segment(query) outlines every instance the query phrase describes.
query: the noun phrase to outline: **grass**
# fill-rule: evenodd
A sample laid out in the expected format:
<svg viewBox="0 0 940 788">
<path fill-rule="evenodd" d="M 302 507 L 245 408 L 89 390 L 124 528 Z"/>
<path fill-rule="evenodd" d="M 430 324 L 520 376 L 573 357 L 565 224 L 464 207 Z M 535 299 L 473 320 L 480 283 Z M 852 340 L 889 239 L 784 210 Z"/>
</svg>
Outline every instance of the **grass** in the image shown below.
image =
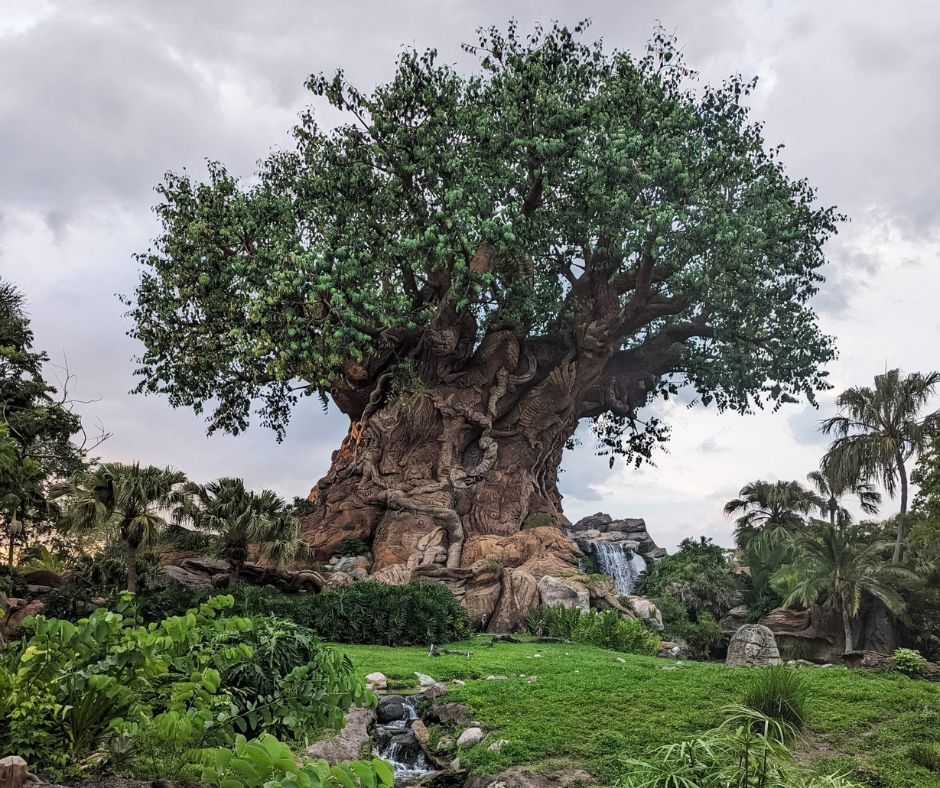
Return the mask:
<svg viewBox="0 0 940 788">
<path fill-rule="evenodd" d="M 623 758 L 641 757 L 655 747 L 700 733 L 722 721 L 721 707 L 741 701 L 756 669 L 729 669 L 717 663 L 685 663 L 679 668 L 670 660 L 630 655 L 575 644 L 500 643 L 488 647 L 489 639 L 481 637 L 449 647 L 474 651 L 473 656 L 429 656 L 426 649 L 347 645 L 337 646 L 351 656 L 360 674 L 381 670 L 394 688 L 414 687 L 416 670 L 443 681 L 463 679 L 466 686 L 454 686 L 447 699 L 467 703 L 473 716 L 491 733 L 483 743 L 461 755 L 462 762 L 478 773 L 494 773 L 518 764 L 547 769 L 573 765 L 586 767 L 602 785 L 611 784 L 624 772 Z M 837 668 L 800 668 L 808 688 L 806 719 L 809 743 L 798 746 L 800 759 L 811 771 L 854 771 L 857 779 L 887 788 L 940 788 L 940 775 L 916 764 L 910 757 L 911 745 L 940 741 L 940 685 L 892 674 L 874 674 Z M 495 739 L 509 740 L 498 752 L 487 748 Z M 488 675 L 508 676 L 505 680 L 485 680 Z"/>
</svg>

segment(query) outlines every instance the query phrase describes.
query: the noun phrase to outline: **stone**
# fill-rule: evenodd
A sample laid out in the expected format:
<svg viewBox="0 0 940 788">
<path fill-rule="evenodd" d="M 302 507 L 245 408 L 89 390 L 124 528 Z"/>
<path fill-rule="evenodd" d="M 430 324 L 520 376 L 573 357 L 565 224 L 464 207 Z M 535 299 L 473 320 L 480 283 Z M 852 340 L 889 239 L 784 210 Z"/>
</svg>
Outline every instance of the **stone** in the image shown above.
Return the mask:
<svg viewBox="0 0 940 788">
<path fill-rule="evenodd" d="M 487 749 L 490 751 L 499 752 L 506 744 L 510 743 L 508 739 L 498 739 L 489 745 Z"/>
<path fill-rule="evenodd" d="M 376 719 L 376 714 L 373 710 L 354 707 L 345 715 L 345 724 L 342 730 L 334 735 L 311 744 L 307 749 L 307 754 L 314 758 L 320 758 L 331 764 L 358 759 L 362 757 L 363 753 L 369 751 L 371 739 L 369 732 L 369 728 Z"/>
<path fill-rule="evenodd" d="M 377 704 L 376 713 L 377 720 L 381 724 L 387 724 L 395 721 L 406 720 L 408 716 L 405 704 L 405 700 L 402 696 L 396 695 L 389 695 L 381 698 Z"/>
<path fill-rule="evenodd" d="M 402 564 L 397 564 L 385 567 L 372 574 L 370 579 L 375 582 L 399 586 L 406 585 L 412 581 L 412 571 Z"/>
<path fill-rule="evenodd" d="M 378 691 L 385 691 L 387 688 L 387 678 L 382 672 L 373 672 L 365 676 L 366 688 L 373 692 Z"/>
<path fill-rule="evenodd" d="M 424 687 L 430 687 L 435 685 L 439 683 L 437 680 L 430 676 L 419 672 L 415 672 L 415 675 L 417 678 L 419 686 Z"/>
<path fill-rule="evenodd" d="M 426 687 L 421 693 L 421 697 L 428 699 L 435 699 L 443 697 L 447 694 L 447 688 L 441 681 Z"/>
<path fill-rule="evenodd" d="M 664 627 L 661 613 L 658 608 L 650 599 L 639 596 L 632 595 L 627 597 L 631 608 L 636 613 L 637 617 L 649 626 L 658 631 L 662 631 Z"/>
<path fill-rule="evenodd" d="M 444 725 L 463 725 L 469 720 L 469 709 L 464 703 L 450 702 L 449 703 L 432 705 L 427 714 L 427 717 L 429 721 Z"/>
<path fill-rule="evenodd" d="M 327 565 L 334 571 L 341 571 L 350 573 L 357 569 L 369 570 L 372 562 L 368 557 L 360 555 L 335 557 Z"/>
<path fill-rule="evenodd" d="M 478 560 L 495 560 L 509 568 L 524 568 L 538 579 L 541 575 L 531 569 L 546 565 L 546 559 L 559 562 L 569 570 L 575 569 L 582 554 L 561 529 L 553 526 L 541 526 L 523 530 L 509 536 L 487 534 L 471 536 L 466 542 L 463 549 L 462 560 L 465 564 L 471 564 Z"/>
<path fill-rule="evenodd" d="M 732 637 L 727 649 L 726 665 L 734 667 L 741 666 L 757 666 L 778 665 L 782 663 L 773 632 L 768 628 L 760 624 L 747 624 L 740 627 Z"/>
<path fill-rule="evenodd" d="M 684 659 L 688 657 L 688 645 L 683 639 L 677 639 L 673 641 L 661 640 L 657 656 L 664 658 Z"/>
<path fill-rule="evenodd" d="M 772 631 L 779 642 L 792 643 L 796 652 L 800 657 L 819 663 L 841 661 L 841 655 L 844 650 L 844 634 L 840 615 L 832 607 L 813 605 L 805 610 L 793 610 L 786 608 L 776 608 L 759 622 Z"/>
<path fill-rule="evenodd" d="M 417 719 L 412 722 L 411 729 L 419 743 L 423 749 L 427 748 L 430 736 L 428 729 L 422 720 Z"/>
<path fill-rule="evenodd" d="M 527 771 L 521 768 L 512 768 L 496 775 L 484 776 L 471 776 L 464 784 L 464 788 L 566 788 L 577 785 L 592 785 L 597 783 L 596 779 L 583 769 L 571 768 L 548 773 L 539 771 Z"/>
<path fill-rule="evenodd" d="M 545 574 L 538 582 L 538 589 L 542 606 L 561 605 L 569 609 L 576 608 L 588 611 L 590 603 L 590 592 L 582 586 L 565 579 Z"/>
<path fill-rule="evenodd" d="M 0 623 L 0 636 L 6 641 L 18 639 L 22 631 L 24 620 L 28 617 L 40 614 L 44 608 L 43 600 L 37 599 L 29 601 L 17 598 L 8 598 L 7 603 L 6 615 Z"/>
<path fill-rule="evenodd" d="M 502 581 L 502 591 L 497 605 L 487 625 L 487 632 L 506 633 L 522 628 L 531 609 L 537 605 L 539 597 L 537 580 L 529 573 L 521 569 L 504 569 Z"/>
<path fill-rule="evenodd" d="M 457 739 L 456 746 L 460 749 L 468 749 L 480 743 L 485 737 L 484 731 L 478 727 L 471 727 L 463 731 Z"/>
</svg>

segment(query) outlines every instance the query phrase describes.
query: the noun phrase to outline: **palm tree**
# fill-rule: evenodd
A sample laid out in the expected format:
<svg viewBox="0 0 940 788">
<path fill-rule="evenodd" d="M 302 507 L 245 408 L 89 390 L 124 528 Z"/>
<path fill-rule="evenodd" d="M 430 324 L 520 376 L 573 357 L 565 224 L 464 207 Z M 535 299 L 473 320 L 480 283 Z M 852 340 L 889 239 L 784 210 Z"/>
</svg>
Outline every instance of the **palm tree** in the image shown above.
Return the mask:
<svg viewBox="0 0 940 788">
<path fill-rule="evenodd" d="M 881 494 L 877 492 L 872 484 L 855 476 L 843 477 L 836 466 L 822 462 L 819 470 L 808 473 L 807 477 L 826 504 L 820 510 L 823 515 L 829 517 L 830 524 L 835 525 L 838 521 L 845 524 L 851 523 L 851 515 L 847 509 L 840 505 L 840 499 L 847 496 L 857 497 L 860 508 L 867 514 L 873 515 L 877 513 L 881 500 Z"/>
<path fill-rule="evenodd" d="M 900 562 L 905 536 L 905 524 L 908 505 L 908 479 L 906 463 L 914 454 L 925 448 L 932 433 L 940 428 L 940 410 L 921 416 L 920 412 L 927 403 L 940 380 L 939 372 L 905 374 L 896 369 L 875 376 L 874 387 L 854 387 L 846 390 L 836 399 L 841 414 L 823 421 L 821 431 L 837 436 L 823 462 L 843 478 L 879 479 L 891 497 L 900 489 L 900 515 L 892 560 L 895 565 Z"/>
<path fill-rule="evenodd" d="M 885 560 L 886 552 L 891 549 L 891 543 L 886 541 L 865 542 L 853 527 L 816 521 L 817 527 L 798 532 L 793 539 L 794 562 L 780 570 L 775 578 L 775 587 L 784 594 L 783 605 L 800 604 L 806 606 L 814 604 L 822 597 L 841 614 L 844 630 L 846 652 L 854 650 L 853 618 L 858 614 L 863 596 L 867 594 L 880 600 L 891 613 L 897 615 L 904 611 L 904 601 L 895 587 L 917 581 L 917 575 L 902 567 L 888 564 Z"/>
<path fill-rule="evenodd" d="M 204 485 L 188 483 L 174 496 L 175 507 L 173 518 L 175 524 L 182 526 L 189 525 L 211 537 L 220 556 L 229 562 L 233 580 L 237 580 L 246 561 L 252 544 L 259 544 L 262 554 L 279 562 L 292 558 L 297 552 L 299 543 L 297 521 L 291 515 L 288 505 L 273 491 L 267 490 L 257 493 L 246 489 L 242 480 L 234 478 L 221 478 Z"/>
<path fill-rule="evenodd" d="M 771 482 L 758 480 L 742 487 L 737 498 L 727 502 L 724 508 L 726 516 L 741 514 L 736 521 L 735 539 L 740 547 L 746 548 L 751 539 L 761 533 L 771 540 L 785 533 L 789 533 L 805 524 L 804 518 L 811 510 L 823 507 L 825 503 L 820 497 L 795 481 L 783 481 Z"/>
<path fill-rule="evenodd" d="M 127 590 L 137 592 L 137 572 L 136 561 L 138 549 L 155 543 L 167 525 L 162 513 L 168 505 L 175 488 L 187 481 L 184 474 L 168 467 L 143 466 L 139 464 L 105 463 L 78 473 L 66 483 L 55 486 L 50 493 L 52 497 L 68 496 L 63 518 L 66 529 L 82 531 L 100 530 L 117 534 L 125 548 L 127 560 Z"/>
</svg>

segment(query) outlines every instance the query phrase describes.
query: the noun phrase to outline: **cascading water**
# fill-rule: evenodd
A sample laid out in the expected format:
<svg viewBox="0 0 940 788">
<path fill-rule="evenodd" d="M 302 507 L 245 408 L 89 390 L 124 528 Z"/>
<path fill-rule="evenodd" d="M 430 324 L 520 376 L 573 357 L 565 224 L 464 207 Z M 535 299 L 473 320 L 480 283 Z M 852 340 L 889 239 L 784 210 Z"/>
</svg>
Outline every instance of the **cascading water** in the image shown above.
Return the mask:
<svg viewBox="0 0 940 788">
<path fill-rule="evenodd" d="M 626 596 L 632 593 L 640 574 L 646 570 L 646 562 L 644 558 L 633 551 L 616 542 L 603 542 L 599 541 L 594 543 L 598 567 L 602 573 L 612 578 L 619 594 Z"/>
<path fill-rule="evenodd" d="M 393 767 L 395 778 L 395 786 L 408 785 L 424 775 L 434 771 L 427 759 L 415 735 L 411 729 L 412 724 L 417 718 L 417 713 L 410 699 L 402 698 L 404 714 L 400 719 L 395 719 L 383 724 L 377 724 L 374 733 L 375 746 L 372 754 L 388 762 Z"/>
</svg>

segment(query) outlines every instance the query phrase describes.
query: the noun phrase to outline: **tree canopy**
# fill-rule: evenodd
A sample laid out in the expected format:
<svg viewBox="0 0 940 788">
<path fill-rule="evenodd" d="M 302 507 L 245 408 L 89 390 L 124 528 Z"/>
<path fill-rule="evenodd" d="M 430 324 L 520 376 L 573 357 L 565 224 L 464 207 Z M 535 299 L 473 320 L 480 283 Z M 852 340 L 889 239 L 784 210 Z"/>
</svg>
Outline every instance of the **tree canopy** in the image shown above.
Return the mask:
<svg viewBox="0 0 940 788">
<path fill-rule="evenodd" d="M 144 272 L 129 305 L 136 337 L 143 342 L 138 391 L 166 394 L 173 405 L 208 410 L 209 429 L 239 432 L 248 426 L 253 402 L 265 423 L 282 435 L 298 397 L 317 393 L 357 420 L 386 374 L 403 390 L 454 376 L 491 332 L 511 330 L 542 377 L 563 363 L 599 356 L 603 373 L 578 404 L 575 418 L 594 418 L 602 442 L 615 449 L 645 451 L 662 430 L 653 422 L 638 428 L 635 409 L 655 394 L 667 395 L 687 382 L 704 402 L 739 410 L 806 397 L 827 386 L 823 365 L 835 355 L 832 340 L 821 332 L 809 302 L 822 279 L 823 247 L 841 218 L 833 208 L 819 207 L 812 186 L 785 173 L 780 148 L 767 145 L 746 104 L 754 83 L 735 75 L 718 86 L 699 86 L 670 38 L 658 30 L 643 58 L 582 41 L 585 26 L 538 28 L 526 36 L 511 22 L 505 31 L 488 27 L 464 50 L 479 61 L 472 74 L 441 61 L 435 50 L 402 52 L 391 80 L 367 92 L 349 84 L 342 72 L 308 79 L 310 92 L 340 112 L 344 120 L 333 129 L 321 126 L 311 108 L 294 129 L 295 148 L 271 154 L 248 183 L 212 162 L 205 183 L 185 173 L 170 173 L 158 188 L 161 233 L 150 250 L 138 256 Z"/>
</svg>

